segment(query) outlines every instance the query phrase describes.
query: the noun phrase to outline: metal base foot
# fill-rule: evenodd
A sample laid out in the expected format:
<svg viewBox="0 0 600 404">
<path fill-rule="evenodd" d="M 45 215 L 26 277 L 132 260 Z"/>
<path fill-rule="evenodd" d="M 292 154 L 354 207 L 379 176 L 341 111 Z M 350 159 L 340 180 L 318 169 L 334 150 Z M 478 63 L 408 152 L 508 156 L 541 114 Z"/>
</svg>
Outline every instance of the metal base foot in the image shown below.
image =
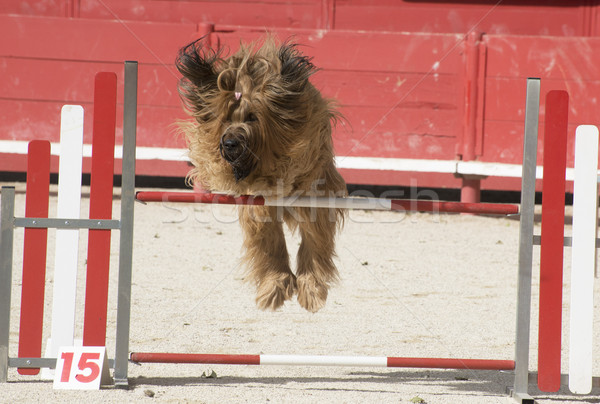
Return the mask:
<svg viewBox="0 0 600 404">
<path fill-rule="evenodd" d="M 126 390 L 130 388 L 127 378 L 123 379 L 119 379 L 115 378 L 114 381 L 115 388 L 124 389 Z"/>
<path fill-rule="evenodd" d="M 519 393 L 515 392 L 512 388 L 508 388 L 508 395 L 513 398 L 516 402 L 523 404 L 534 404 L 535 400 L 531 396 L 526 393 Z"/>
</svg>

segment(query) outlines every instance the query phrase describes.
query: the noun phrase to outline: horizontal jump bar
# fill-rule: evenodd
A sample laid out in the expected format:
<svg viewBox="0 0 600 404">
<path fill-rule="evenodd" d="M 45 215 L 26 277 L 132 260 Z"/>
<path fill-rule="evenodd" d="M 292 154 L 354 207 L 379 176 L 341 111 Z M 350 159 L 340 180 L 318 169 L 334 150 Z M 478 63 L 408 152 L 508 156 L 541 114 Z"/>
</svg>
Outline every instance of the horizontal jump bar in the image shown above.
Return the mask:
<svg viewBox="0 0 600 404">
<path fill-rule="evenodd" d="M 528 376 L 529 384 L 533 385 L 537 385 L 538 376 L 538 372 L 529 372 Z M 568 387 L 569 383 L 569 375 L 567 374 L 561 374 L 561 386 L 564 387 Z M 592 376 L 592 388 L 596 388 L 600 387 L 600 377 L 598 377 L 594 376 L 593 378 Z"/>
<path fill-rule="evenodd" d="M 71 229 L 120 229 L 120 220 L 94 219 L 71 219 L 49 218 L 14 218 L 14 227 L 37 228 L 48 228 Z"/>
<path fill-rule="evenodd" d="M 146 353 L 134 352 L 129 355 L 132 362 L 145 363 L 173 363 L 206 364 L 251 365 L 285 365 L 308 366 L 355 366 L 378 367 L 427 368 L 450 369 L 504 370 L 514 370 L 515 362 L 510 360 L 468 359 L 434 358 L 371 357 L 365 356 L 324 356 L 302 355 L 245 355 L 166 353 Z"/>
<path fill-rule="evenodd" d="M 230 195 L 196 192 L 137 192 L 136 199 L 143 202 L 167 202 L 248 205 L 295 207 L 355 209 L 374 210 L 412 211 L 433 212 L 496 214 L 506 215 L 519 213 L 519 205 L 483 203 L 473 203 L 415 200 L 408 200 L 354 197 L 338 198 L 302 196 L 294 196 L 279 198 L 267 198 L 260 196 L 243 195 L 236 197 Z"/>
<path fill-rule="evenodd" d="M 8 367 L 27 368 L 44 368 L 55 369 L 57 360 L 56 358 L 49 358 L 27 357 L 20 358 L 8 358 Z M 110 368 L 114 368 L 114 359 L 109 359 L 108 362 Z"/>
<path fill-rule="evenodd" d="M 567 247 L 571 247 L 572 245 L 572 237 L 568 236 L 564 236 L 564 246 Z M 533 238 L 533 244 L 536 245 L 541 245 L 541 236 L 539 235 L 534 235 Z M 600 238 L 596 238 L 596 248 L 600 248 Z"/>
</svg>

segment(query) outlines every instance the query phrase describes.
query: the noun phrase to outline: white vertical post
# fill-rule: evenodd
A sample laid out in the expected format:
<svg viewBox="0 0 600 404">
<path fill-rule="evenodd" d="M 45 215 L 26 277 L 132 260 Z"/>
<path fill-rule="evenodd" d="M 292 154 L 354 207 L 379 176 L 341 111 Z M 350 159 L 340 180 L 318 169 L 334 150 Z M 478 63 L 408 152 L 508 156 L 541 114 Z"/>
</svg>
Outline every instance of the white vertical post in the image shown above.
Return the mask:
<svg viewBox="0 0 600 404">
<path fill-rule="evenodd" d="M 46 357 L 56 357 L 60 346 L 74 346 L 75 309 L 79 242 L 79 229 L 56 229 L 56 247 L 54 273 L 51 336 L 46 352 Z M 80 218 L 83 139 L 83 123 L 84 115 L 83 108 L 78 105 L 64 105 L 61 111 L 59 167 L 57 214 L 57 218 Z M 50 378 L 53 372 L 46 372 Z"/>
<path fill-rule="evenodd" d="M 588 125 L 580 125 L 576 131 L 575 154 L 572 242 L 571 292 L 570 315 L 569 379 L 569 389 L 575 394 L 587 394 L 591 392 L 592 386 L 593 289 L 596 254 L 596 245 L 598 209 L 598 188 L 597 181 L 599 132 L 596 126 Z"/>
</svg>

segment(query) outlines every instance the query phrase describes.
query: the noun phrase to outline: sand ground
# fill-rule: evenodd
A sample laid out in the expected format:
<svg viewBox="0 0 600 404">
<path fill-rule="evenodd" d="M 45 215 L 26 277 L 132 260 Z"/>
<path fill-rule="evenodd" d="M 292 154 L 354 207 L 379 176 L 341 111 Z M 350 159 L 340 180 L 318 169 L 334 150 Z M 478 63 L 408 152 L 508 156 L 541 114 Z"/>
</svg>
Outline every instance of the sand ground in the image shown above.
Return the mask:
<svg viewBox="0 0 600 404">
<path fill-rule="evenodd" d="M 243 282 L 244 272 L 240 265 L 241 235 L 234 208 L 227 206 L 136 203 L 130 350 L 141 352 L 175 352 L 355 355 L 513 359 L 514 348 L 517 272 L 518 220 L 514 218 L 440 214 L 351 211 L 337 243 L 340 283 L 331 290 L 326 307 L 315 314 L 307 313 L 293 300 L 276 312 L 262 312 L 255 308 L 252 288 Z M 505 391 L 513 382 L 512 372 L 367 368 L 129 364 L 130 390 L 107 388 L 92 392 L 54 391 L 51 382 L 17 375 L 15 368 L 9 371 L 9 383 L 0 386 L 0 403 L 59 402 L 115 402 L 232 403 L 238 402 L 329 403 L 497 403 L 511 402 Z M 20 297 L 23 230 L 17 230 L 15 237 L 10 356 L 16 356 Z M 113 232 L 107 346 L 110 358 L 114 354 L 118 249 L 118 232 Z M 600 389 L 587 396 L 571 396 L 566 390 L 556 394 L 541 393 L 531 385 L 530 393 L 541 403 L 572 402 L 600 402 Z M 53 274 L 54 231 L 49 231 L 46 318 L 50 318 Z M 78 299 L 83 306 L 87 234 L 81 231 Z M 534 325 L 531 338 L 530 370 L 536 369 L 537 334 Z M 539 273 L 534 270 L 533 321 L 537 321 Z M 24 184 L 14 184 L 17 189 L 17 216 L 24 213 Z M 288 233 L 288 248 L 293 260 L 300 239 Z M 569 290 L 564 288 L 564 321 L 568 324 Z M 565 286 L 570 277 L 570 251 L 565 252 Z M 88 189 L 84 189 L 82 218 L 88 213 Z M 56 208 L 56 187 L 52 188 L 50 211 L 53 216 Z M 568 349 L 564 348 L 563 373 L 568 372 Z M 119 195 L 114 198 L 114 217 L 119 217 Z M 595 351 L 599 353 L 600 339 L 596 323 Z M 594 361 L 594 375 L 600 375 L 600 361 Z M 535 250 L 534 268 L 539 264 L 539 250 Z M 568 346 L 568 333 L 563 334 L 564 346 Z M 78 310 L 77 324 L 81 324 L 82 310 Z M 51 326 L 46 321 L 45 339 Z M 216 377 L 201 376 L 214 373 Z"/>
</svg>

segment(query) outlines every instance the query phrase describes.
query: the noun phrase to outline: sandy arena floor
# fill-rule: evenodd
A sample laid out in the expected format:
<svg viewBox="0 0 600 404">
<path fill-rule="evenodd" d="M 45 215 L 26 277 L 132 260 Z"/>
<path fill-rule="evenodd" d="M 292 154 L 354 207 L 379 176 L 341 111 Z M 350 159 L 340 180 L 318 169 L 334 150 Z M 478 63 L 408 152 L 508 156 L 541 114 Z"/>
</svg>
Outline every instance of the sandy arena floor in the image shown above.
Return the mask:
<svg viewBox="0 0 600 404">
<path fill-rule="evenodd" d="M 135 236 L 130 350 L 135 351 L 216 353 L 357 355 L 513 359 L 517 268 L 518 220 L 510 218 L 439 214 L 352 211 L 338 240 L 338 261 L 342 281 L 331 291 L 326 307 L 316 314 L 306 313 L 294 300 L 275 312 L 261 312 L 255 308 L 252 288 L 243 282 L 244 271 L 239 265 L 241 234 L 233 207 L 159 203 L 146 205 L 135 203 Z M 15 368 L 9 371 L 9 383 L 0 386 L 0 403 L 61 402 L 114 403 L 137 402 L 210 403 L 261 402 L 286 403 L 510 403 L 505 390 L 514 383 L 511 372 L 364 368 L 130 364 L 130 390 L 107 388 L 92 392 L 54 391 L 51 382 L 17 375 Z M 16 231 L 10 356 L 16 356 L 20 295 L 23 230 Z M 109 306 L 109 331 L 107 345 L 110 358 L 114 355 L 118 234 L 114 231 Z M 541 393 L 531 386 L 530 393 L 542 403 L 573 402 L 600 402 L 600 389 L 585 397 Z M 54 232 L 49 233 L 46 318 L 50 317 L 53 273 Z M 82 231 L 79 257 L 81 273 L 77 298 L 83 303 L 87 234 Z M 17 216 L 24 213 L 24 184 L 17 184 Z M 536 369 L 537 335 L 533 326 L 530 369 Z M 534 269 L 533 316 L 536 322 L 538 272 Z M 288 233 L 288 248 L 293 256 L 299 243 L 298 237 Z M 570 278 L 570 251 L 565 251 L 565 285 Z M 562 373 L 568 373 L 568 351 L 564 349 Z M 56 212 L 56 194 L 54 185 L 50 210 Z M 87 188 L 81 217 L 88 215 Z M 563 306 L 569 307 L 569 289 L 565 288 Z M 115 218 L 120 215 L 118 195 L 114 201 Z M 600 335 L 596 335 L 595 353 L 600 353 Z M 600 361 L 595 361 L 595 375 L 600 375 Z M 564 346 L 568 346 L 568 333 L 563 334 Z M 539 265 L 539 249 L 533 257 Z M 83 316 L 79 309 L 78 324 Z"/>
</svg>

